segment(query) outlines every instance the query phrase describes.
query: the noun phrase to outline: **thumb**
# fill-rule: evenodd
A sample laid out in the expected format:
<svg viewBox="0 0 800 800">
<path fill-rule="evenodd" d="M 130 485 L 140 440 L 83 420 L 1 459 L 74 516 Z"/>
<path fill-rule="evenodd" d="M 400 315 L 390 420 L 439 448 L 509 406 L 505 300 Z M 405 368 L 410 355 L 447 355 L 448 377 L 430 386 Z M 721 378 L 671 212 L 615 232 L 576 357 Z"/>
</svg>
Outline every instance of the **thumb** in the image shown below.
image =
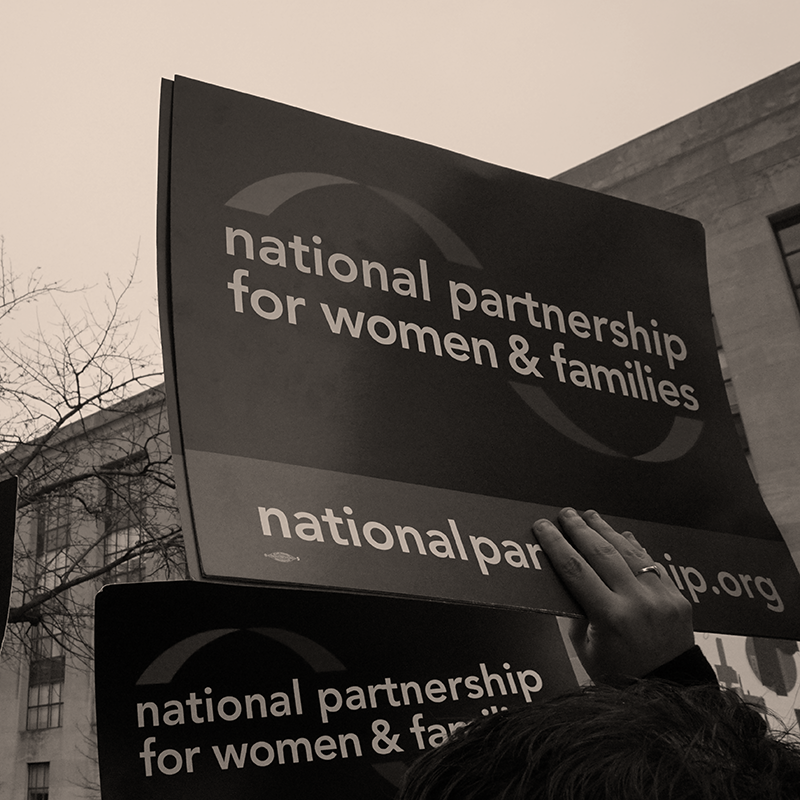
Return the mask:
<svg viewBox="0 0 800 800">
<path fill-rule="evenodd" d="M 586 650 L 588 637 L 588 631 L 589 621 L 584 617 L 579 618 L 574 618 L 570 619 L 569 628 L 569 637 L 578 655 L 582 658 Z"/>
</svg>

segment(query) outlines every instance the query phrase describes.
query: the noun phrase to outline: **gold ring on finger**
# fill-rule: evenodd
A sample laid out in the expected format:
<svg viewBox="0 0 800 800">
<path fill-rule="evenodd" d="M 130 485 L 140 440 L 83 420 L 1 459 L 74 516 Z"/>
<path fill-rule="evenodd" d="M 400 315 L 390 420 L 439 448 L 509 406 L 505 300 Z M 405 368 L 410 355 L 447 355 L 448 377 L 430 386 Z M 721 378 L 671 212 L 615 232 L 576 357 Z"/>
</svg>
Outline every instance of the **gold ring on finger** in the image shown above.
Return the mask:
<svg viewBox="0 0 800 800">
<path fill-rule="evenodd" d="M 636 578 L 641 575 L 650 572 L 656 573 L 657 577 L 661 578 L 661 572 L 659 567 L 657 564 L 653 564 L 653 565 L 645 567 L 633 573 Z"/>
</svg>

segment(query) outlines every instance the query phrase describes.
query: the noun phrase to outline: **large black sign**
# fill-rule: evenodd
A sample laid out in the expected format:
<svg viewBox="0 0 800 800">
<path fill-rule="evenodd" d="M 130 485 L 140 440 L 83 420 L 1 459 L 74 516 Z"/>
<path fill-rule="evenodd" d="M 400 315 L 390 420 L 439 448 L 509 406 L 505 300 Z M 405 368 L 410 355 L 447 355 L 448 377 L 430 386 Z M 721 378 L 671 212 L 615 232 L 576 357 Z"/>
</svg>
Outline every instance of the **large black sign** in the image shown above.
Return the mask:
<svg viewBox="0 0 800 800">
<path fill-rule="evenodd" d="M 256 798 L 316 798 L 391 799 L 408 764 L 466 720 L 507 707 L 542 701 L 577 685 L 553 617 L 526 612 L 311 591 L 175 582 L 104 587 L 96 602 L 97 719 L 102 792 L 108 800 Z"/>
<path fill-rule="evenodd" d="M 565 505 L 596 508 L 617 525 L 634 530 L 694 602 L 700 629 L 799 638 L 798 575 L 739 449 L 717 361 L 700 224 L 679 216 L 523 174 L 225 89 L 179 78 L 163 87 L 160 204 L 160 276 L 174 448 L 185 487 L 183 517 L 195 576 L 224 580 L 316 585 L 573 612 L 574 606 L 545 564 L 530 531 L 532 521 Z"/>
<path fill-rule="evenodd" d="M 0 481 L 0 620 L 2 620 L 2 632 L 0 632 L 0 645 L 4 639 L 9 609 L 13 570 L 13 553 L 16 525 L 17 496 L 18 482 L 16 476 Z"/>
</svg>

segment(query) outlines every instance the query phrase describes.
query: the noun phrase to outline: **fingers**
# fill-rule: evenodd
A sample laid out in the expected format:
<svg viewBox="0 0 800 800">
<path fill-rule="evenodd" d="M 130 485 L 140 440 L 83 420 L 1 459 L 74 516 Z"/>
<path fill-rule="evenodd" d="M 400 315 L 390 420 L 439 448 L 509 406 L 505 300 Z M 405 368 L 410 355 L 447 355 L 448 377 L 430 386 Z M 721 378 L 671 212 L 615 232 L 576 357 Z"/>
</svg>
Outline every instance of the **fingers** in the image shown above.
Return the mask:
<svg viewBox="0 0 800 800">
<path fill-rule="evenodd" d="M 624 531 L 619 533 L 610 526 L 596 511 L 588 510 L 582 516 L 582 521 L 593 530 L 598 533 L 618 551 L 633 572 L 646 566 L 651 566 L 654 562 L 645 549 L 630 531 Z M 566 520 L 574 519 L 576 518 L 565 515 Z M 559 515 L 560 520 L 566 509 Z"/>
<path fill-rule="evenodd" d="M 604 607 L 610 602 L 612 593 L 600 575 L 580 552 L 567 540 L 558 527 L 548 520 L 540 519 L 534 525 L 534 531 L 539 543 L 555 570 L 579 604 L 585 611 L 598 607 Z M 630 570 L 623 562 L 624 568 Z"/>
<path fill-rule="evenodd" d="M 635 594 L 639 586 L 657 590 L 667 589 L 671 593 L 680 595 L 679 591 L 663 565 L 658 564 L 630 531 L 617 532 L 595 511 L 587 511 L 581 515 L 573 509 L 565 508 L 557 516 L 563 532 L 548 520 L 538 520 L 533 529 L 542 547 L 559 575 L 573 592 L 586 594 L 589 600 L 596 600 L 602 596 L 602 584 L 612 591 Z M 655 564 L 659 567 L 659 573 L 651 572 L 636 575 L 641 569 Z"/>
<path fill-rule="evenodd" d="M 566 508 L 559 513 L 559 522 L 574 548 L 582 555 L 610 589 L 617 591 L 632 589 L 636 581 L 635 572 L 644 567 L 653 565 L 653 561 L 631 534 L 630 538 L 618 533 L 594 511 L 588 511 L 582 516 L 573 509 Z"/>
</svg>

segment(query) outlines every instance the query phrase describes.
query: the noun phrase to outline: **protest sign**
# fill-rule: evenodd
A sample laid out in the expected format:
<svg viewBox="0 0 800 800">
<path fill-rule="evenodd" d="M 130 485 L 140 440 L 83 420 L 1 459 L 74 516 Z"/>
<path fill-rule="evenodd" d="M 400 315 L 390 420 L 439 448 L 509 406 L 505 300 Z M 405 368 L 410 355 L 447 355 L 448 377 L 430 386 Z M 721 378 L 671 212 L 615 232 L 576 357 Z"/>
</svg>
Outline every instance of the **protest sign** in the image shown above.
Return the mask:
<svg viewBox="0 0 800 800">
<path fill-rule="evenodd" d="M 297 590 L 227 586 L 192 581 L 105 586 L 96 600 L 97 721 L 102 793 L 109 800 L 238 797 L 391 799 L 409 762 L 435 746 L 462 721 L 508 707 L 537 703 L 577 686 L 553 616 L 444 603 Z"/>
<path fill-rule="evenodd" d="M 735 691 L 749 702 L 757 706 L 764 712 L 777 716 L 789 727 L 800 724 L 800 642 L 789 640 L 734 636 L 722 634 L 696 633 L 695 640 L 714 669 L 721 686 Z"/>
<path fill-rule="evenodd" d="M 11 477 L 0 481 L 0 618 L 2 622 L 2 632 L 0 632 L 0 645 L 4 638 L 8 615 L 12 582 L 14 541 L 16 528 L 16 520 L 18 481 L 16 477 Z"/>
<path fill-rule="evenodd" d="M 696 626 L 705 630 L 799 638 L 798 574 L 740 452 L 719 369 L 712 328 L 701 225 L 683 217 L 505 169 L 439 149 L 188 79 L 164 82 L 160 149 L 159 232 L 160 297 L 173 446 L 182 486 L 182 517 L 195 578 L 334 587 L 575 613 L 575 606 L 551 572 L 530 531 L 532 522 L 567 505 L 596 508 L 621 528 L 633 529 L 695 605 Z"/>
</svg>

